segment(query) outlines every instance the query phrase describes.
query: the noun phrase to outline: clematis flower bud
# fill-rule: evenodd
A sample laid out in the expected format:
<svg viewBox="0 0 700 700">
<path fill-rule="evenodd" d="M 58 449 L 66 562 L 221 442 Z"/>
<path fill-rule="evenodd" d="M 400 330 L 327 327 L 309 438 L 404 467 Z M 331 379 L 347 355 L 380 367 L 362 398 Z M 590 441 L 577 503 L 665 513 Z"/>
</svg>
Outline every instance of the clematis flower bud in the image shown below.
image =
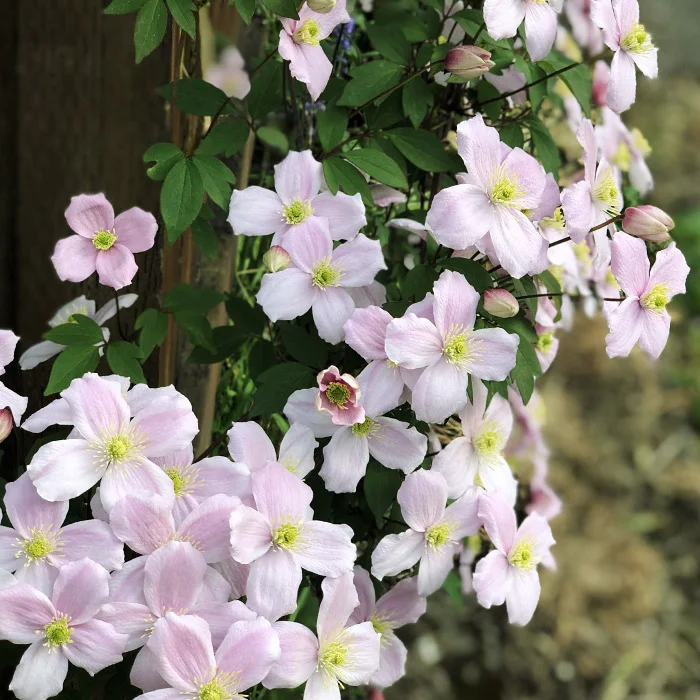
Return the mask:
<svg viewBox="0 0 700 700">
<path fill-rule="evenodd" d="M 629 207 L 624 211 L 623 230 L 627 233 L 649 242 L 663 242 L 670 239 L 669 232 L 675 225 L 673 219 L 661 209 L 650 205 L 644 205 L 636 207 Z"/>
<path fill-rule="evenodd" d="M 360 387 L 357 381 L 351 374 L 340 374 L 337 366 L 331 366 L 321 371 L 317 376 L 319 391 L 315 399 L 316 408 L 321 411 L 325 411 L 331 414 L 332 422 L 337 425 L 351 425 L 364 422 L 365 412 L 360 402 Z"/>
<path fill-rule="evenodd" d="M 478 77 L 490 71 L 496 64 L 490 60 L 491 54 L 486 50 L 476 46 L 459 46 L 448 51 L 445 61 L 445 67 L 447 71 L 459 77 L 466 78 L 473 78 Z"/>
<path fill-rule="evenodd" d="M 519 302 L 510 292 L 504 289 L 487 290 L 484 294 L 484 309 L 490 314 L 499 318 L 510 318 L 518 314 L 519 310 Z"/>
<path fill-rule="evenodd" d="M 307 5 L 311 10 L 320 14 L 326 14 L 330 12 L 334 8 L 336 4 L 336 0 L 307 0 Z"/>
<path fill-rule="evenodd" d="M 12 414 L 8 408 L 3 408 L 5 409 L 0 410 L 0 444 L 10 435 L 13 427 L 13 419 Z"/>
<path fill-rule="evenodd" d="M 287 268 L 290 262 L 290 257 L 287 251 L 279 245 L 274 245 L 263 255 L 263 262 L 267 270 L 272 273 L 281 271 Z"/>
</svg>

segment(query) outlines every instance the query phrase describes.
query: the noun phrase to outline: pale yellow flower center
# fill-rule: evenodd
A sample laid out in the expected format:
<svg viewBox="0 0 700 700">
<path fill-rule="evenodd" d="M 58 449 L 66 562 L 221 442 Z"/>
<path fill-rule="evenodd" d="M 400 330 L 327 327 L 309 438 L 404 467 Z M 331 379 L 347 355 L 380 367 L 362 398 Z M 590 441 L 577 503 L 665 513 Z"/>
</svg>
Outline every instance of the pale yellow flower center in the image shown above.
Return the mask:
<svg viewBox="0 0 700 700">
<path fill-rule="evenodd" d="M 643 307 L 652 311 L 659 313 L 665 309 L 670 300 L 668 287 L 663 284 L 656 284 L 646 293 L 641 297 L 640 302 Z"/>
<path fill-rule="evenodd" d="M 533 539 L 526 537 L 515 543 L 508 556 L 508 560 L 511 565 L 520 569 L 529 570 L 535 569 L 538 562 L 534 552 L 535 543 Z"/>
<path fill-rule="evenodd" d="M 645 53 L 653 49 L 651 37 L 642 24 L 635 23 L 632 29 L 623 39 L 620 44 L 623 50 L 637 54 L 641 53 Z"/>
<path fill-rule="evenodd" d="M 323 259 L 316 263 L 312 270 L 312 284 L 322 290 L 328 287 L 333 287 L 337 286 L 342 274 L 338 266 L 331 264 L 330 259 Z"/>
<path fill-rule="evenodd" d="M 53 618 L 49 624 L 45 625 L 44 630 L 45 641 L 43 646 L 49 647 L 50 650 L 72 643 L 71 637 L 74 631 L 68 626 L 69 618 L 63 614 Z"/>
<path fill-rule="evenodd" d="M 320 39 L 320 29 L 318 24 L 315 20 L 307 19 L 296 29 L 293 35 L 294 41 L 297 43 L 304 43 L 313 46 L 319 45 Z"/>
<path fill-rule="evenodd" d="M 108 231 L 103 229 L 99 229 L 92 240 L 92 242 L 95 248 L 102 251 L 108 250 L 113 246 L 117 239 L 117 237 L 113 231 Z"/>
<path fill-rule="evenodd" d="M 304 201 L 299 198 L 297 198 L 283 208 L 283 215 L 286 223 L 290 225 L 300 224 L 308 218 L 313 215 L 314 211 L 309 200 Z"/>
</svg>

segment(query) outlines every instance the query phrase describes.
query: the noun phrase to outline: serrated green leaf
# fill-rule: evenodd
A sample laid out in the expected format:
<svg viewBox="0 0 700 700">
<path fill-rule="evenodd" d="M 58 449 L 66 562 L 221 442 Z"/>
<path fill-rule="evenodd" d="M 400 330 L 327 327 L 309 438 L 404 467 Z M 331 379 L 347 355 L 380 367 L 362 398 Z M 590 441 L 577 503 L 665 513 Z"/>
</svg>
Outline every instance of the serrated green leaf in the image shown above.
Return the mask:
<svg viewBox="0 0 700 700">
<path fill-rule="evenodd" d="M 272 12 L 280 17 L 292 18 L 293 19 L 298 19 L 299 17 L 297 10 L 297 3 L 293 0 L 261 0 L 262 4 Z"/>
<path fill-rule="evenodd" d="M 146 383 L 142 368 L 139 361 L 142 356 L 142 351 L 139 347 L 132 343 L 126 342 L 118 342 L 116 343 L 110 343 L 107 348 L 107 360 L 110 367 L 113 372 L 118 375 L 128 377 L 133 384 Z"/>
<path fill-rule="evenodd" d="M 149 357 L 155 348 L 163 343 L 167 335 L 168 325 L 168 316 L 156 309 L 150 308 L 142 312 L 136 320 L 135 326 L 136 330 L 140 330 L 139 343 L 142 353 L 143 358 Z"/>
<path fill-rule="evenodd" d="M 323 161 L 323 170 L 327 185 L 333 194 L 337 193 L 339 189 L 350 195 L 360 193 L 366 206 L 372 206 L 373 202 L 369 188 L 365 179 L 355 166 L 337 157 L 332 157 Z"/>
<path fill-rule="evenodd" d="M 422 170 L 430 172 L 444 172 L 450 170 L 456 165 L 455 160 L 448 155 L 438 137 L 432 132 L 401 127 L 385 132 L 391 141 L 406 159 Z"/>
<path fill-rule="evenodd" d="M 229 168 L 222 162 L 214 156 L 208 156 L 194 155 L 192 161 L 197 168 L 202 179 L 204 189 L 215 203 L 226 211 L 228 211 L 231 195 L 231 183 L 235 182 L 235 177 Z"/>
<path fill-rule="evenodd" d="M 204 193 L 203 180 L 197 167 L 190 159 L 178 163 L 172 168 L 166 177 L 161 190 L 161 212 L 168 231 L 168 238 L 172 242 L 188 228 L 197 216 L 200 210 Z"/>
<path fill-rule="evenodd" d="M 195 151 L 196 155 L 205 155 L 212 156 L 223 154 L 228 157 L 235 155 L 244 145 L 249 137 L 250 129 L 247 123 L 241 119 L 231 119 L 229 118 L 218 122 L 209 132 Z"/>
<path fill-rule="evenodd" d="M 174 20 L 190 37 L 194 39 L 196 35 L 196 26 L 194 14 L 196 8 L 192 0 L 166 0 L 166 3 Z"/>
<path fill-rule="evenodd" d="M 73 322 L 66 323 L 55 326 L 43 335 L 44 339 L 51 341 L 60 345 L 69 346 L 93 346 L 104 341 L 103 333 L 99 325 L 93 320 L 82 314 L 76 314 L 72 316 Z"/>
<path fill-rule="evenodd" d="M 134 39 L 136 54 L 136 63 L 138 64 L 158 46 L 164 38 L 167 26 L 167 20 L 168 14 L 163 0 L 147 0 L 138 12 L 135 25 Z"/>
<path fill-rule="evenodd" d="M 381 26 L 373 23 L 367 24 L 367 33 L 374 48 L 384 57 L 398 64 L 405 66 L 410 63 L 411 55 L 411 45 L 401 32 L 396 31 L 396 27 L 392 26 Z"/>
<path fill-rule="evenodd" d="M 403 69 L 399 66 L 386 60 L 375 60 L 356 67 L 349 72 L 352 78 L 347 84 L 337 104 L 341 106 L 351 106 L 356 107 L 370 102 L 398 84 L 403 74 Z"/>
<path fill-rule="evenodd" d="M 479 262 L 465 258 L 454 257 L 441 260 L 439 264 L 445 269 L 456 271 L 462 274 L 478 293 L 482 293 L 493 286 L 493 280 L 491 276 Z"/>
<path fill-rule="evenodd" d="M 146 0 L 113 0 L 108 7 L 104 9 L 104 14 L 111 15 L 120 15 L 138 11 L 141 7 L 145 4 Z"/>
<path fill-rule="evenodd" d="M 99 363 L 99 353 L 98 348 L 91 346 L 77 346 L 75 347 L 68 347 L 57 356 L 53 364 L 48 382 L 44 392 L 45 397 L 68 388 L 73 379 L 81 377 L 86 373 L 94 371 Z"/>
<path fill-rule="evenodd" d="M 348 110 L 332 105 L 328 105 L 324 111 L 319 111 L 316 117 L 318 135 L 322 146 L 325 152 L 331 151 L 342 142 L 348 123 Z"/>
<path fill-rule="evenodd" d="M 218 305 L 224 298 L 222 294 L 214 289 L 195 287 L 188 284 L 175 284 L 167 294 L 165 300 L 164 308 L 175 313 L 180 312 L 186 312 L 203 314 Z"/>
<path fill-rule="evenodd" d="M 317 335 L 311 336 L 304 328 L 288 323 L 279 323 L 279 327 L 283 345 L 286 351 L 294 360 L 319 370 L 325 368 L 328 364 L 328 347 Z"/>
<path fill-rule="evenodd" d="M 155 162 L 155 164 L 147 169 L 147 174 L 150 179 L 157 180 L 163 180 L 177 163 L 184 160 L 184 153 L 176 146 L 173 143 L 165 142 L 154 144 L 147 149 L 143 156 L 143 161 L 146 163 Z"/>
<path fill-rule="evenodd" d="M 405 175 L 398 164 L 385 154 L 378 150 L 370 148 L 362 148 L 342 153 L 341 156 L 381 183 L 394 187 L 404 189 L 408 189 L 408 183 Z"/>
<path fill-rule="evenodd" d="M 315 373 L 312 369 L 296 362 L 277 365 L 266 370 L 259 375 L 256 380 L 257 389 L 253 406 L 249 414 L 251 418 L 282 412 L 289 397 L 294 391 L 309 387 L 314 383 Z"/>
</svg>

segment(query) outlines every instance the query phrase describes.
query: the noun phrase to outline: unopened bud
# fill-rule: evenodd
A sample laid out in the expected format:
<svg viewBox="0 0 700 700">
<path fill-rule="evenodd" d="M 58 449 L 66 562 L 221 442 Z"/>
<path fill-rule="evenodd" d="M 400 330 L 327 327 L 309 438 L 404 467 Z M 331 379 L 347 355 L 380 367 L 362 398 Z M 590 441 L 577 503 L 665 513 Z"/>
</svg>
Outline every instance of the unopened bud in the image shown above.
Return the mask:
<svg viewBox="0 0 700 700">
<path fill-rule="evenodd" d="M 629 207 L 624 211 L 623 229 L 626 233 L 636 236 L 648 242 L 663 242 L 670 239 L 669 232 L 675 225 L 673 219 L 661 209 L 650 205 L 644 205 L 636 207 Z"/>
<path fill-rule="evenodd" d="M 326 14 L 330 12 L 334 8 L 336 4 L 336 0 L 307 0 L 307 5 L 311 10 L 320 14 Z"/>
<path fill-rule="evenodd" d="M 517 315 L 520 307 L 517 299 L 508 291 L 504 289 L 493 289 L 485 291 L 483 304 L 486 311 L 493 316 L 500 318 L 510 318 Z"/>
<path fill-rule="evenodd" d="M 492 55 L 486 50 L 476 46 L 458 46 L 448 51 L 445 61 L 445 67 L 447 71 L 459 77 L 466 78 L 473 78 L 478 77 L 490 71 L 496 64 L 490 60 Z"/>
<path fill-rule="evenodd" d="M 287 251 L 279 245 L 274 245 L 263 255 L 263 262 L 267 270 L 272 273 L 281 271 L 287 268 L 290 262 L 290 257 Z"/>
<path fill-rule="evenodd" d="M 0 444 L 10 435 L 14 424 L 12 414 L 8 408 L 3 408 L 5 409 L 0 410 Z"/>
</svg>

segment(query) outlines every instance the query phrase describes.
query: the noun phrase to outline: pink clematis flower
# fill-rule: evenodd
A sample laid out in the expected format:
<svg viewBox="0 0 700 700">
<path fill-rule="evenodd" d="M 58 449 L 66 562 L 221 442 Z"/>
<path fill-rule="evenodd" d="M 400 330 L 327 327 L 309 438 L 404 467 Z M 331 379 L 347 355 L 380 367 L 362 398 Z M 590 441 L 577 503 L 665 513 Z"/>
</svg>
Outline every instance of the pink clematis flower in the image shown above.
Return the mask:
<svg viewBox="0 0 700 700">
<path fill-rule="evenodd" d="M 134 207 L 115 217 L 113 207 L 101 192 L 94 195 L 80 195 L 73 197 L 65 215 L 68 225 L 77 234 L 58 241 L 52 257 L 52 261 L 60 279 L 64 281 L 81 282 L 97 271 L 100 283 L 118 290 L 131 283 L 138 269 L 133 254 L 145 251 L 153 247 L 158 225 L 153 215 L 138 208 Z"/>
<path fill-rule="evenodd" d="M 593 22 L 603 30 L 605 44 L 614 52 L 607 94 L 607 104 L 613 111 L 620 113 L 630 108 L 636 97 L 636 77 L 635 64 L 646 77 L 653 78 L 658 77 L 658 50 L 653 44 L 650 36 L 643 25 L 639 23 L 639 7 L 638 0 L 592 0 L 591 15 Z"/>
<path fill-rule="evenodd" d="M 386 349 L 388 357 L 395 363 L 408 369 L 425 368 L 413 387 L 411 405 L 418 419 L 430 422 L 441 422 L 464 407 L 467 401 L 467 387 L 469 374 L 484 380 L 504 380 L 515 364 L 519 337 L 500 329 L 473 330 L 480 296 L 459 272 L 444 271 L 434 286 L 432 306 L 433 321 L 413 313 L 392 321 L 387 328 Z"/>
<path fill-rule="evenodd" d="M 281 163 L 275 165 L 275 191 L 253 186 L 232 193 L 228 220 L 236 235 L 256 236 L 274 234 L 273 244 L 282 245 L 286 250 L 288 241 L 297 232 L 304 229 L 309 223 L 325 219 L 331 236 L 334 240 L 351 239 L 366 225 L 365 207 L 359 194 L 351 196 L 339 192 L 334 195 L 327 191 L 321 191 L 325 184 L 321 162 L 315 161 L 310 150 L 299 152 L 290 152 Z"/>
<path fill-rule="evenodd" d="M 488 535 L 496 549 L 478 562 L 473 577 L 473 586 L 479 603 L 486 608 L 506 603 L 509 620 L 512 624 L 526 625 L 534 614 L 540 595 L 540 586 L 537 566 L 549 553 L 550 547 L 555 543 L 549 525 L 544 518 L 536 514 L 529 515 L 518 528 L 514 509 L 498 492 L 480 497 L 478 512 Z"/>
<path fill-rule="evenodd" d="M 604 46 L 602 33 L 592 20 L 591 15 L 592 0 L 568 0 L 565 4 L 565 11 L 572 29 L 573 36 L 577 44 L 581 47 L 587 50 L 590 56 L 595 56 L 602 52 Z"/>
<path fill-rule="evenodd" d="M 82 521 L 62 527 L 69 505 L 68 501 L 47 502 L 39 496 L 27 473 L 7 485 L 4 503 L 12 528 L 0 526 L 0 569 L 15 573 L 17 580 L 28 584 L 49 595 L 61 567 L 72 561 L 88 557 L 109 571 L 120 569 L 124 561 L 123 545 L 114 535 L 107 524 L 97 520 Z"/>
<path fill-rule="evenodd" d="M 116 632 L 110 624 L 95 618 L 101 606 L 107 601 L 109 573 L 90 559 L 85 558 L 65 565 L 60 571 L 52 590 L 50 597 L 23 582 L 0 590 L 0 637 L 13 643 L 30 645 L 16 669 L 9 688 L 21 700 L 45 700 L 61 692 L 67 674 L 69 661 L 74 665 L 84 669 L 92 676 L 106 667 L 121 662 L 127 636 Z"/>
<path fill-rule="evenodd" d="M 618 172 L 604 159 L 597 164 L 598 148 L 594 129 L 590 120 L 584 119 L 576 136 L 583 149 L 583 160 L 585 171 L 584 179 L 566 188 L 562 194 L 562 208 L 566 223 L 566 231 L 575 243 L 581 243 L 589 234 L 590 230 L 620 213 L 623 203 Z M 596 232 L 597 236 L 606 236 L 606 229 L 601 229 L 602 233 Z"/>
<path fill-rule="evenodd" d="M 487 409 L 486 404 L 488 391 L 482 381 L 472 380 L 473 402 L 468 402 L 459 414 L 463 435 L 454 439 L 434 458 L 432 469 L 444 477 L 448 485 L 449 498 L 458 498 L 474 485 L 480 486 L 489 491 L 501 491 L 513 505 L 516 499 L 517 483 L 508 464 L 502 454 L 512 431 L 513 415 L 508 402 L 499 395 L 494 395 Z"/>
<path fill-rule="evenodd" d="M 271 441 L 260 426 L 252 421 L 234 423 L 228 432 L 230 456 L 238 463 L 243 463 L 252 472 L 258 471 L 271 462 L 278 463 L 301 480 L 314 468 L 314 451 L 318 444 L 311 430 L 301 424 L 293 424 L 281 440 L 278 456 Z"/>
<path fill-rule="evenodd" d="M 557 32 L 557 13 L 562 10 L 563 0 L 485 0 L 483 11 L 487 30 L 490 36 L 497 40 L 516 36 L 518 28 L 524 19 L 525 27 L 526 45 L 532 61 L 539 61 L 548 55 L 555 41 Z"/>
<path fill-rule="evenodd" d="M 645 244 L 642 240 L 618 231 L 612 243 L 612 270 L 627 298 L 606 315 L 610 331 L 606 338 L 606 349 L 609 357 L 627 357 L 635 344 L 639 343 L 641 349 L 653 359 L 658 359 L 669 337 L 670 319 L 666 306 L 675 294 L 685 293 L 685 284 L 689 268 L 681 251 L 672 242 L 666 250 L 658 251 L 654 265 L 650 268 Z M 611 303 L 606 301 L 606 307 L 610 308 Z"/>
<path fill-rule="evenodd" d="M 217 63 L 208 68 L 204 76 L 205 81 L 217 87 L 230 97 L 242 100 L 249 94 L 251 86 L 250 79 L 245 69 L 245 61 L 239 50 L 231 46 L 224 49 Z"/>
<path fill-rule="evenodd" d="M 324 14 L 313 12 L 305 1 L 299 12 L 299 19 L 281 18 L 283 28 L 279 37 L 279 52 L 281 57 L 289 62 L 290 74 L 299 81 L 306 84 L 313 101 L 317 101 L 327 84 L 332 72 L 332 65 L 319 42 L 328 37 L 337 25 L 351 20 L 346 10 L 346 0 L 337 0 L 333 9 Z"/>
<path fill-rule="evenodd" d="M 314 219 L 288 239 L 286 246 L 293 264 L 283 271 L 265 274 L 256 298 L 271 321 L 292 320 L 311 310 L 320 337 L 330 343 L 335 344 L 343 340 L 343 326 L 354 310 L 354 301 L 346 289 L 370 285 L 378 271 L 386 268 L 379 241 L 369 239 L 361 234 L 334 249 L 328 228 L 322 219 Z"/>
<path fill-rule="evenodd" d="M 269 622 L 262 618 L 235 622 L 215 652 L 211 633 L 206 621 L 196 616 L 168 613 L 157 621 L 149 643 L 155 669 L 165 681 L 165 688 L 137 696 L 137 700 L 180 700 L 187 698 L 206 700 L 225 700 L 244 697 L 243 692 L 263 680 L 280 653 L 279 642 Z"/>
<path fill-rule="evenodd" d="M 406 202 L 406 195 L 398 190 L 389 186 L 380 184 L 370 185 L 370 191 L 374 204 L 383 208 L 390 206 L 392 204 L 400 204 Z"/>
<path fill-rule="evenodd" d="M 469 488 L 462 497 L 446 507 L 448 489 L 446 481 L 438 472 L 420 470 L 407 476 L 399 490 L 397 496 L 402 515 L 410 529 L 398 535 L 388 535 L 381 540 L 372 554 L 372 575 L 381 580 L 386 576 L 394 576 L 412 567 L 420 561 L 418 577 L 418 593 L 422 596 L 428 596 L 440 588 L 454 564 L 454 559 L 461 549 L 461 538 L 478 533 L 481 522 L 477 515 L 479 489 Z"/>
<path fill-rule="evenodd" d="M 9 409 L 15 425 L 19 425 L 28 403 L 28 399 L 19 395 L 6 387 L 1 381 L 0 383 L 0 409 Z M 19 337 L 9 330 L 0 330 L 0 375 L 4 374 L 6 366 L 12 362 Z"/>
<path fill-rule="evenodd" d="M 309 507 L 314 493 L 309 487 L 278 464 L 272 463 L 252 475 L 253 493 L 257 510 L 242 505 L 230 515 L 232 558 L 242 564 L 252 564 L 246 590 L 248 607 L 272 621 L 296 610 L 298 588 L 302 577 L 302 568 L 322 576 L 339 576 L 352 569 L 356 554 L 355 546 L 351 542 L 353 531 L 346 525 L 338 525 L 309 519 Z"/>
<path fill-rule="evenodd" d="M 39 448 L 27 468 L 40 496 L 46 500 L 59 501 L 77 497 L 101 480 L 100 496 L 104 507 L 108 512 L 121 497 L 131 493 L 144 491 L 174 498 L 173 481 L 149 458 L 164 456 L 186 447 L 198 432 L 197 421 L 188 400 L 180 395 L 158 397 L 139 410 L 132 420 L 130 408 L 122 394 L 120 384 L 89 373 L 74 381 L 61 394 L 71 411 L 71 422 L 78 434 L 75 438 L 48 443 Z"/>
<path fill-rule="evenodd" d="M 337 578 L 325 578 L 322 583 L 323 598 L 320 606 L 317 623 L 318 639 L 307 627 L 295 622 L 277 622 L 272 626 L 279 637 L 281 654 L 262 684 L 267 688 L 294 688 L 306 682 L 303 700 L 334 700 L 340 697 L 340 688 L 346 686 L 360 686 L 368 683 L 379 666 L 381 637 L 370 621 L 352 625 L 351 616 L 360 602 L 354 586 L 352 573 L 348 572 Z"/>
<path fill-rule="evenodd" d="M 359 604 L 352 613 L 349 621 L 354 624 L 370 621 L 375 631 L 381 634 L 381 645 L 379 655 L 379 668 L 371 677 L 369 685 L 380 688 L 389 687 L 405 675 L 405 667 L 407 656 L 406 648 L 393 631 L 407 624 L 414 623 L 425 613 L 427 605 L 426 599 L 418 594 L 417 579 L 414 577 L 400 581 L 377 601 L 374 588 L 368 572 L 357 565 L 354 570 L 354 583 L 359 599 Z"/>
<path fill-rule="evenodd" d="M 251 498 L 250 473 L 246 465 L 233 463 L 224 456 L 209 457 L 194 463 L 192 445 L 185 448 L 164 457 L 155 457 L 151 460 L 161 468 L 172 481 L 175 495 L 175 502 L 173 513 L 176 523 L 179 523 L 201 503 L 210 497 L 221 494 L 238 497 L 243 501 Z"/>
<path fill-rule="evenodd" d="M 328 413 L 333 424 L 347 426 L 363 422 L 365 418 L 365 411 L 360 402 L 361 391 L 359 383 L 352 375 L 346 374 L 341 375 L 337 367 L 332 366 L 318 373 L 317 380 L 319 388 L 315 398 L 316 409 Z"/>
<path fill-rule="evenodd" d="M 546 174 L 538 161 L 519 148 L 510 149 L 502 144 L 495 128 L 486 126 L 481 115 L 460 123 L 457 128 L 458 150 L 470 173 L 460 178 L 460 184 L 444 189 L 436 195 L 425 222 L 438 243 L 455 250 L 462 250 L 475 245 L 483 251 L 480 242 L 489 233 L 490 244 L 504 269 L 514 277 L 520 278 L 537 265 L 544 245 L 543 236 L 524 212 L 538 210 L 546 185 Z"/>
</svg>

